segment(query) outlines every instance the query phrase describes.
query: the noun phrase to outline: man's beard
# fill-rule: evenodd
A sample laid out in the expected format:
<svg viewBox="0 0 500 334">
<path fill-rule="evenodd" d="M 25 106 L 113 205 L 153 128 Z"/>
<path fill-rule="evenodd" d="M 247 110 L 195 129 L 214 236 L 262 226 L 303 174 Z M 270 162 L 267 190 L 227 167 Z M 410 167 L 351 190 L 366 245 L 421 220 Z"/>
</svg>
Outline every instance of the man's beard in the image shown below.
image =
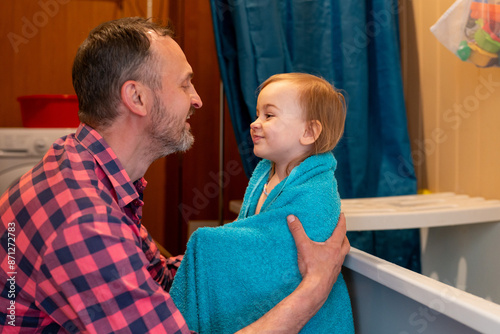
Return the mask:
<svg viewBox="0 0 500 334">
<path fill-rule="evenodd" d="M 194 138 L 189 129 L 185 127 L 186 118 L 180 119 L 169 113 L 166 107 L 155 93 L 154 104 L 151 111 L 151 122 L 148 127 L 148 131 L 151 137 L 152 143 L 152 153 L 156 152 L 156 159 L 163 157 L 176 152 L 185 152 L 194 144 Z M 195 109 L 191 107 L 188 115 L 193 114 Z"/>
</svg>

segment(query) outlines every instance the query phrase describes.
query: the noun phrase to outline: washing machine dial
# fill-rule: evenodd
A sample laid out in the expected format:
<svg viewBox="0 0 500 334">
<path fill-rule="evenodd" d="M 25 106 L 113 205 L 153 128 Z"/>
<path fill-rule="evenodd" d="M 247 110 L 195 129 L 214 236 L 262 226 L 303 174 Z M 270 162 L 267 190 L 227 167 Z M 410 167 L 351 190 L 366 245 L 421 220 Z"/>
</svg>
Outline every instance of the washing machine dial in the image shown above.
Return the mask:
<svg viewBox="0 0 500 334">
<path fill-rule="evenodd" d="M 40 153 L 45 153 L 47 150 L 47 141 L 43 138 L 38 138 L 34 140 L 34 146 L 35 152 Z"/>
</svg>

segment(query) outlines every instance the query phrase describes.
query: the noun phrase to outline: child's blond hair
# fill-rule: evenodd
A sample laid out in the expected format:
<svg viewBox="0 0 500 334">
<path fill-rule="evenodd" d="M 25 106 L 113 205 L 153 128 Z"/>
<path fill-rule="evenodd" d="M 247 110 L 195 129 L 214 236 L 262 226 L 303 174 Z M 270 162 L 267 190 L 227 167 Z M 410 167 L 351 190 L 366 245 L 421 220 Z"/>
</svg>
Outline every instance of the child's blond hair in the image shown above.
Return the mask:
<svg viewBox="0 0 500 334">
<path fill-rule="evenodd" d="M 306 122 L 310 123 L 315 120 L 319 121 L 322 127 L 322 131 L 314 143 L 314 150 L 308 155 L 324 153 L 330 151 L 336 146 L 343 134 L 346 115 L 346 104 L 344 96 L 327 81 L 324 79 L 310 74 L 302 73 L 285 73 L 273 75 L 259 86 L 259 92 L 271 83 L 281 81 L 287 81 L 295 85 L 298 91 L 298 95 L 299 103 L 304 113 Z M 303 157 L 298 162 L 302 161 L 307 157 Z"/>
</svg>

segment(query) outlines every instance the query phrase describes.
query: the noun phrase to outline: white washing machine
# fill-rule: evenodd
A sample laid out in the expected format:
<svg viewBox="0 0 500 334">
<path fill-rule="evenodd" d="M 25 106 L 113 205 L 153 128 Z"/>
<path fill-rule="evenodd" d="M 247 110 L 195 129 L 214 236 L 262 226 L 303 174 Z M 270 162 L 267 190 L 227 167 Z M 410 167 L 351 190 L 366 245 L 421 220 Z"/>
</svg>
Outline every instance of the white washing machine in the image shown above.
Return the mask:
<svg viewBox="0 0 500 334">
<path fill-rule="evenodd" d="M 0 195 L 4 193 L 10 185 L 35 165 L 44 155 L 55 140 L 70 133 L 73 133 L 77 130 L 73 128 L 0 128 Z"/>
</svg>

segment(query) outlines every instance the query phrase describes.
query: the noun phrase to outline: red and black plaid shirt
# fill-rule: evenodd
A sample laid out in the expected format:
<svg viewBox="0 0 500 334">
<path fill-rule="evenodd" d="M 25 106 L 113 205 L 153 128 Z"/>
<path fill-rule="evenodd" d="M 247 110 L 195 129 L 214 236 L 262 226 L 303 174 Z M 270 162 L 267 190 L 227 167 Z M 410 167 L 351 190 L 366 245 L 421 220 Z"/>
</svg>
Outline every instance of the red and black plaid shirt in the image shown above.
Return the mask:
<svg viewBox="0 0 500 334">
<path fill-rule="evenodd" d="M 142 192 L 146 184 L 144 178 L 132 183 L 115 154 L 98 133 L 90 127 L 82 124 L 75 133 L 57 140 L 41 161 L 0 197 L 1 235 L 0 260 L 0 327 L 7 333 L 54 333 L 61 332 L 180 333 L 189 332 L 185 321 L 168 293 L 178 262 L 161 256 L 150 235 L 141 223 Z"/>
</svg>

